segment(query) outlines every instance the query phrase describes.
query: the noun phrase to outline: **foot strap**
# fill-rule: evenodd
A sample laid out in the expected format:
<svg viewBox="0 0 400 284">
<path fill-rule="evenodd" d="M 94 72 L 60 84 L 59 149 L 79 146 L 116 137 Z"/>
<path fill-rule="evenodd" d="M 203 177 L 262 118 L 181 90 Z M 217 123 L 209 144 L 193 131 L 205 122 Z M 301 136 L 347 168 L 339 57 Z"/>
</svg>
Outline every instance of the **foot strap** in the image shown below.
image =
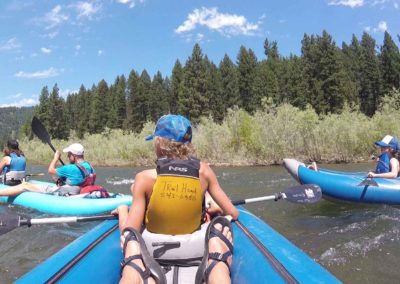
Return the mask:
<svg viewBox="0 0 400 284">
<path fill-rule="evenodd" d="M 205 282 L 208 283 L 208 281 L 209 275 L 213 268 L 220 262 L 224 262 L 228 268 L 230 274 L 230 267 L 227 260 L 232 255 L 231 251 L 227 251 L 227 252 L 223 254 L 215 252 L 209 254 L 209 259 L 211 259 L 213 260 L 204 272 L 205 278 Z"/>
<path fill-rule="evenodd" d="M 148 283 L 148 279 L 151 275 L 151 274 L 150 270 L 146 267 L 144 270 L 135 263 L 131 262 L 134 261 L 132 260 L 139 259 L 143 261 L 141 255 L 133 255 L 123 259 L 121 262 L 121 273 L 124 268 L 124 267 L 128 265 L 138 272 L 141 277 L 143 280 L 144 284 L 146 284 Z"/>
</svg>

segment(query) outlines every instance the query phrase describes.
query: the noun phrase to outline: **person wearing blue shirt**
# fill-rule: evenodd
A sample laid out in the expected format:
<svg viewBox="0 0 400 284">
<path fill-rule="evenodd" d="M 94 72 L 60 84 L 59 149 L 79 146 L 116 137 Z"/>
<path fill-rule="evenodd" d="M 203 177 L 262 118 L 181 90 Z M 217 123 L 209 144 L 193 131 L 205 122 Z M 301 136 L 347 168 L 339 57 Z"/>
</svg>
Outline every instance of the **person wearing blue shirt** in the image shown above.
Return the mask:
<svg viewBox="0 0 400 284">
<path fill-rule="evenodd" d="M 19 149 L 19 145 L 18 141 L 14 140 L 9 140 L 3 151 L 5 156 L 0 160 L 0 168 L 2 184 L 3 183 L 10 186 L 14 186 L 20 184 L 25 178 L 26 174 L 25 169 L 26 171 L 26 160 L 23 152 Z"/>
<path fill-rule="evenodd" d="M 57 186 L 48 186 L 26 182 L 23 183 L 12 188 L 8 188 L 0 191 L 0 196 L 10 196 L 19 194 L 25 191 L 30 191 L 60 195 L 74 195 L 79 194 L 82 187 L 93 184 L 96 176 L 93 168 L 88 162 L 84 160 L 84 148 L 80 143 L 75 143 L 62 150 L 66 153 L 70 164 L 59 167 L 56 167 L 61 155 L 60 151 L 57 150 L 54 155 L 53 159 L 50 163 L 48 169 L 48 173 L 52 175 L 56 181 Z"/>
<path fill-rule="evenodd" d="M 399 148 L 399 144 L 397 138 L 390 135 L 387 135 L 380 141 L 375 142 L 375 145 L 379 146 L 381 154 L 380 153 L 375 171 L 368 172 L 368 176 L 373 178 L 377 177 L 384 178 L 397 178 L 399 175 L 399 160 L 395 157 L 397 152 Z"/>
</svg>

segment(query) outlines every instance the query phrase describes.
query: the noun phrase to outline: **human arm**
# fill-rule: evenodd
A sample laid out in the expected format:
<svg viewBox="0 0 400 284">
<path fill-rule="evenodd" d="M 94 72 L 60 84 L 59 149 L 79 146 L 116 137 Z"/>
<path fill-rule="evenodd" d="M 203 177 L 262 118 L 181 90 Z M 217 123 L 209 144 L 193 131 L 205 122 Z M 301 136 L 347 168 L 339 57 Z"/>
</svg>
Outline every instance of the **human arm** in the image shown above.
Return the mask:
<svg viewBox="0 0 400 284">
<path fill-rule="evenodd" d="M 53 160 L 50 163 L 48 169 L 48 173 L 55 176 L 58 176 L 56 169 L 56 165 L 58 160 L 59 160 L 61 153 L 57 150 L 54 154 Z"/>
<path fill-rule="evenodd" d="M 7 156 L 3 157 L 0 161 L 0 174 L 3 171 L 4 167 L 10 165 L 11 159 L 9 156 Z"/>
<path fill-rule="evenodd" d="M 203 176 L 208 184 L 208 191 L 213 199 L 222 210 L 224 215 L 231 215 L 234 220 L 238 219 L 239 213 L 236 208 L 232 203 L 221 187 L 214 172 L 208 164 L 201 162 L 201 169 L 200 173 L 202 178 Z"/>
<path fill-rule="evenodd" d="M 368 177 L 372 177 L 373 178 L 377 177 L 382 178 L 395 178 L 398 176 L 399 170 L 399 161 L 395 158 L 391 158 L 390 163 L 391 170 L 390 172 L 382 173 L 378 173 L 380 174 L 371 171 L 369 172 L 368 173 Z"/>
<path fill-rule="evenodd" d="M 131 188 L 132 198 L 133 198 L 131 207 L 123 225 L 120 225 L 121 230 L 127 227 L 131 227 L 139 231 L 140 231 L 144 221 L 146 206 L 146 189 L 152 188 L 154 181 L 151 174 L 151 170 L 146 170 L 141 172 L 136 175 L 134 184 L 132 184 Z"/>
</svg>

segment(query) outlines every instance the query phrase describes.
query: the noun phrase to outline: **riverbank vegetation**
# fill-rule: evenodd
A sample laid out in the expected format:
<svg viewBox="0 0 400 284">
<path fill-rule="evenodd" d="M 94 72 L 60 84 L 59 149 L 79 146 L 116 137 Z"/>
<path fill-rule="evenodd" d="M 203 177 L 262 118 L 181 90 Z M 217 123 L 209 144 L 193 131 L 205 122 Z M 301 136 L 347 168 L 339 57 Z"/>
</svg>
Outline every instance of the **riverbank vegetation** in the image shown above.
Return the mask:
<svg viewBox="0 0 400 284">
<path fill-rule="evenodd" d="M 356 162 L 369 160 L 375 149 L 374 142 L 381 139 L 384 134 L 391 134 L 400 137 L 400 93 L 396 92 L 384 99 L 377 113 L 370 118 L 356 109 L 345 106 L 341 114 L 318 115 L 311 107 L 301 110 L 288 104 L 277 106 L 266 100 L 262 103 L 263 108 L 257 111 L 252 115 L 242 109 L 237 108 L 229 109 L 226 116 L 221 123 L 217 123 L 210 117 L 203 117 L 194 129 L 194 138 L 193 142 L 196 147 L 198 156 L 215 165 L 268 165 L 281 163 L 283 158 L 290 157 L 296 158 L 306 162 L 313 160 L 320 162 Z M 86 158 L 95 165 L 114 166 L 153 166 L 155 158 L 153 148 L 153 143 L 145 141 L 145 137 L 153 132 L 155 126 L 153 122 L 147 122 L 140 133 L 125 133 L 120 129 L 107 129 L 99 134 L 86 135 L 81 139 L 73 135 L 68 141 L 62 140 L 52 140 L 53 144 L 60 150 L 69 144 L 78 141 L 86 147 Z M 47 164 L 52 159 L 52 152 L 48 146 L 35 139 L 31 140 L 24 138 L 21 143 L 29 162 L 34 164 L 41 163 Z"/>
<path fill-rule="evenodd" d="M 169 78 L 157 72 L 152 79 L 145 69 L 140 74 L 133 69 L 127 78 L 123 75 L 118 76 L 112 85 L 103 80 L 89 88 L 82 85 L 77 93 L 69 94 L 66 99 L 60 97 L 57 83 L 50 92 L 47 86 L 43 87 L 39 101 L 34 113 L 45 125 L 53 139 L 60 139 L 56 143 L 67 144 L 65 140 L 82 142 L 88 150 L 88 159 L 98 164 L 122 165 L 126 164 L 143 165 L 153 164 L 152 145 L 142 140 L 146 135 L 151 133 L 158 118 L 165 113 L 179 113 L 189 118 L 195 125 L 194 142 L 198 149 L 198 154 L 213 163 L 242 164 L 274 164 L 289 156 L 308 160 L 342 162 L 363 160 L 369 157 L 373 141 L 386 134 L 398 135 L 398 112 L 400 80 L 400 56 L 399 49 L 388 32 L 385 32 L 383 44 L 378 47 L 374 39 L 365 31 L 359 40 L 354 34 L 350 43 L 344 43 L 339 48 L 328 32 L 323 31 L 321 35 L 304 35 L 301 45 L 301 55 L 280 56 L 277 41 L 264 40 L 264 59 L 258 59 L 252 50 L 241 46 L 235 62 L 226 54 L 217 66 L 203 54 L 199 44 L 194 45 L 193 51 L 184 64 L 177 60 Z M 22 129 L 29 156 L 35 151 L 34 161 L 48 161 L 48 152 L 30 147 L 37 142 L 28 140 L 33 138 L 29 120 Z"/>
</svg>

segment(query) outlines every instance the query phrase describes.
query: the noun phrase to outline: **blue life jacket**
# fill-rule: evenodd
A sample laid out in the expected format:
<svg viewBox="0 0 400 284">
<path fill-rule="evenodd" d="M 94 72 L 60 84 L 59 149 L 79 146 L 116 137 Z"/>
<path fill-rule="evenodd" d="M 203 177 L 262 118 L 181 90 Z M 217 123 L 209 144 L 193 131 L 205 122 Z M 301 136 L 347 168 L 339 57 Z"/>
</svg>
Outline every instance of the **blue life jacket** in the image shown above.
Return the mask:
<svg viewBox="0 0 400 284">
<path fill-rule="evenodd" d="M 13 185 L 13 181 L 19 182 L 19 183 L 25 178 L 26 172 L 25 174 L 26 166 L 26 160 L 24 156 L 22 155 L 19 156 L 15 153 L 10 153 L 10 159 L 11 157 L 10 165 L 5 166 L 2 173 L 3 179 L 3 183 L 7 184 L 10 182 L 12 183 L 9 185 Z"/>
<path fill-rule="evenodd" d="M 391 171 L 390 160 L 391 158 L 389 153 L 388 152 L 384 152 L 379 156 L 379 160 L 376 167 L 375 173 L 386 173 Z"/>
</svg>

